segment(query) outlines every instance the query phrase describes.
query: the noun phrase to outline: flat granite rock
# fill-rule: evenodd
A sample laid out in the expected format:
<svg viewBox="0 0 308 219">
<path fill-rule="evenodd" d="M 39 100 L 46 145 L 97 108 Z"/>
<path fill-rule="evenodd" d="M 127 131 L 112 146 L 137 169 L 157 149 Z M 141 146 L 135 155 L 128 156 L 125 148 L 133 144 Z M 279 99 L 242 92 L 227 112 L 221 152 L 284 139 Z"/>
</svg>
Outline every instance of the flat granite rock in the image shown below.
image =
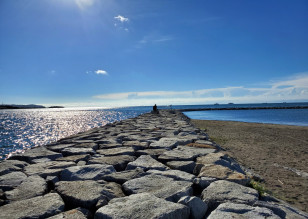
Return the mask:
<svg viewBox="0 0 308 219">
<path fill-rule="evenodd" d="M 114 199 L 109 202 L 109 204 L 98 209 L 95 214 L 95 219 L 106 218 L 126 218 L 135 219 L 140 218 L 155 219 L 153 218 L 168 219 L 174 218 L 179 219 L 189 219 L 189 208 L 183 205 L 167 201 L 147 193 L 142 193 L 133 195 L 127 197 Z"/>
<path fill-rule="evenodd" d="M 161 139 L 150 144 L 149 147 L 151 149 L 171 149 L 175 148 L 178 144 L 179 146 L 179 139 L 175 138 L 161 138 Z"/>
<path fill-rule="evenodd" d="M 92 148 L 74 147 L 69 147 L 64 149 L 60 152 L 64 155 L 62 156 L 70 156 L 75 155 L 88 154 L 92 155 L 96 153 L 95 152 Z"/>
<path fill-rule="evenodd" d="M 169 201 L 177 202 L 180 198 L 184 196 L 188 196 L 192 195 L 193 190 L 192 189 L 192 183 L 185 181 L 177 181 L 170 178 L 152 174 L 154 175 L 148 175 L 138 178 L 127 181 L 121 186 L 126 194 L 134 194 L 146 192 L 154 195 L 157 197 L 162 198 Z"/>
<path fill-rule="evenodd" d="M 137 169 L 123 171 L 119 172 L 114 172 L 110 174 L 102 176 L 102 179 L 111 182 L 115 182 L 121 184 L 122 184 L 129 180 L 140 177 L 144 173 L 143 169 L 139 168 L 135 168 Z"/>
<path fill-rule="evenodd" d="M 77 207 L 81 207 L 89 209 L 94 209 L 99 200 L 104 199 L 102 200 L 107 200 L 111 199 L 115 197 L 121 197 L 121 195 L 116 195 L 110 192 L 111 188 L 107 189 L 102 185 L 97 182 L 90 180 L 86 180 L 84 181 L 61 181 L 56 184 L 56 190 L 61 196 L 65 202 L 67 206 L 75 208 Z"/>
<path fill-rule="evenodd" d="M 268 219 L 280 219 L 280 217 L 276 215 L 269 209 L 261 207 L 253 207 L 248 205 L 242 204 L 228 203 L 224 203 L 220 205 L 208 216 L 208 219 L 215 219 L 219 218 L 230 219 L 249 219 L 254 218 L 263 219 L 261 218 Z"/>
<path fill-rule="evenodd" d="M 114 156 L 125 155 L 134 156 L 135 154 L 135 152 L 133 148 L 129 147 L 118 147 L 120 148 L 115 148 L 107 149 L 97 150 L 97 154 L 98 153 L 102 155 L 109 156 Z"/>
<path fill-rule="evenodd" d="M 90 214 L 88 210 L 83 208 L 77 208 L 75 209 L 74 209 L 64 212 L 61 213 L 51 217 L 48 218 L 50 219 L 65 219 L 86 219 L 88 218 Z"/>
<path fill-rule="evenodd" d="M 65 157 L 57 158 L 56 161 L 62 161 L 73 162 L 78 163 L 80 161 L 87 161 L 89 160 L 91 156 L 88 154 L 82 154 L 80 155 L 73 155 Z"/>
<path fill-rule="evenodd" d="M 220 181 L 215 181 L 210 184 L 206 189 L 204 189 L 201 195 L 202 200 L 208 204 L 209 208 L 214 208 L 217 206 L 222 203 L 229 202 L 252 205 L 257 201 L 259 196 L 257 191 L 254 189 L 247 187 L 241 185 L 236 183 L 223 180 L 218 180 Z"/>
<path fill-rule="evenodd" d="M 9 158 L 11 160 L 19 160 L 24 161 L 30 163 L 34 159 L 47 158 L 51 160 L 54 160 L 60 157 L 62 157 L 62 154 L 51 151 L 45 148 L 46 147 L 39 146 L 25 151 L 23 154 L 16 154 Z"/>
<path fill-rule="evenodd" d="M 6 198 L 11 201 L 25 200 L 26 199 L 32 198 L 38 196 L 44 195 L 44 194 L 47 190 L 47 184 L 45 180 L 41 177 L 37 175 L 32 175 L 34 176 L 30 176 L 22 182 L 19 186 L 14 189 L 10 191 L 5 192 Z"/>
<path fill-rule="evenodd" d="M 14 202 L 0 207 L 0 219 L 6 219 L 35 218 L 46 218 L 58 214 L 64 210 L 64 203 L 60 196 L 56 193 L 49 193 L 49 194 L 28 199 Z"/>
<path fill-rule="evenodd" d="M 73 147 L 75 144 L 75 143 L 73 144 L 64 144 L 48 145 L 45 147 L 49 148 L 47 149 L 55 152 L 57 152 L 61 153 L 62 150 L 69 147 Z"/>
<path fill-rule="evenodd" d="M 147 155 L 142 155 L 134 161 L 127 164 L 126 170 L 130 170 L 134 169 L 139 168 L 143 169 L 145 171 L 150 169 L 161 170 L 165 170 L 169 169 L 168 167 L 154 159 L 151 156 Z"/>
<path fill-rule="evenodd" d="M 193 182 L 195 175 L 187 173 L 183 171 L 177 170 L 166 170 L 162 171 L 158 170 L 149 170 L 145 173 L 148 174 L 152 174 L 159 175 L 171 178 L 175 180 L 184 181 L 186 181 Z"/>
<path fill-rule="evenodd" d="M 117 156 L 104 156 L 94 157 L 88 161 L 88 164 L 106 164 L 114 166 L 114 167 L 117 171 L 121 171 L 125 169 L 128 163 L 133 161 L 137 158 L 136 157 L 127 155 L 121 155 Z"/>
<path fill-rule="evenodd" d="M 40 163 L 29 165 L 24 168 L 24 172 L 28 175 L 38 175 L 44 178 L 45 178 L 48 176 L 58 176 L 63 169 L 77 165 L 73 162 L 57 161 L 53 161 L 49 162 Z"/>
<path fill-rule="evenodd" d="M 143 150 L 140 150 L 136 151 L 136 154 L 139 156 L 144 155 L 148 155 L 157 157 L 167 151 L 166 149 L 147 149 Z"/>
<path fill-rule="evenodd" d="M 15 160 L 5 160 L 0 163 L 0 176 L 3 175 L 4 175 L 10 172 L 17 171 L 21 171 L 28 163 L 23 161 Z"/>
<path fill-rule="evenodd" d="M 159 160 L 166 161 L 192 161 L 196 159 L 197 157 L 211 153 L 213 153 L 217 150 L 216 149 L 208 148 L 202 148 L 183 146 L 179 146 L 174 149 L 170 151 L 168 151 L 158 157 Z"/>
<path fill-rule="evenodd" d="M 68 181 L 79 180 L 98 180 L 102 178 L 103 176 L 111 173 L 116 172 L 116 171 L 112 165 L 96 164 L 91 164 L 93 165 L 77 166 L 70 167 L 68 168 L 63 170 L 60 175 L 60 180 Z"/>
<path fill-rule="evenodd" d="M 21 172 L 10 172 L 10 173 L 3 175 L 0 176 L 0 189 L 2 189 L 4 191 L 10 190 L 19 185 L 25 180 L 27 179 L 27 175 Z"/>
<path fill-rule="evenodd" d="M 135 150 L 143 150 L 148 148 L 149 146 L 149 142 L 133 141 L 124 141 L 123 144 L 124 147 L 131 147 Z M 142 138 L 140 135 L 141 139 L 143 139 L 145 138 Z"/>
</svg>

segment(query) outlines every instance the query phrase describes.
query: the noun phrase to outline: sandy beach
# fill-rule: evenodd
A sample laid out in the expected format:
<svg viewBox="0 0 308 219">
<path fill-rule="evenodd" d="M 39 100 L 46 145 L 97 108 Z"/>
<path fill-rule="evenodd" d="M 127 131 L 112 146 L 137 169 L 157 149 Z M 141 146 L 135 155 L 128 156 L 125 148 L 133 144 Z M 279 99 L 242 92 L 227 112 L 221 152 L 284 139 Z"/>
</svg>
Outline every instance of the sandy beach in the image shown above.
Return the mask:
<svg viewBox="0 0 308 219">
<path fill-rule="evenodd" d="M 308 127 L 268 124 L 250 123 L 227 121 L 197 120 L 191 120 L 195 126 L 206 130 L 210 138 L 226 149 L 228 154 L 237 160 L 241 164 L 251 169 L 265 180 L 263 184 L 270 194 L 278 198 L 286 201 L 296 207 L 307 212 L 308 210 L 308 167 L 307 163 L 308 157 Z"/>
</svg>

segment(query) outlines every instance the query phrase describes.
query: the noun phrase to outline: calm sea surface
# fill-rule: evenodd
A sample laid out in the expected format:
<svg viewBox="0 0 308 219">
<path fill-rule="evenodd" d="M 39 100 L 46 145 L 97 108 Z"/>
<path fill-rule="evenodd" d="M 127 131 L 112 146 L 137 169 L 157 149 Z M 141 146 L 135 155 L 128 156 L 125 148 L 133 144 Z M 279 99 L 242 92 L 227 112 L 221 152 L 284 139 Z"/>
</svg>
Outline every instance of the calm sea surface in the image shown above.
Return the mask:
<svg viewBox="0 0 308 219">
<path fill-rule="evenodd" d="M 75 108 L 53 109 L 38 109 L 0 110 L 0 161 L 12 153 L 23 151 L 28 148 L 39 145 L 45 145 L 71 135 L 88 130 L 92 128 L 102 126 L 112 122 L 134 117 L 147 112 L 151 111 L 152 107 L 127 107 L 123 108 L 106 109 L 98 108 Z M 308 126 L 308 109 L 289 109 L 287 110 L 239 110 L 203 111 L 185 112 L 186 115 L 193 119 L 226 120 L 267 123 L 284 124 Z M 248 107 L 257 107 L 264 106 L 268 107 L 279 106 L 308 106 L 308 103 L 299 103 L 293 104 L 253 104 L 211 105 L 171 106 L 157 107 L 160 109 L 197 109 L 201 108 Z"/>
</svg>

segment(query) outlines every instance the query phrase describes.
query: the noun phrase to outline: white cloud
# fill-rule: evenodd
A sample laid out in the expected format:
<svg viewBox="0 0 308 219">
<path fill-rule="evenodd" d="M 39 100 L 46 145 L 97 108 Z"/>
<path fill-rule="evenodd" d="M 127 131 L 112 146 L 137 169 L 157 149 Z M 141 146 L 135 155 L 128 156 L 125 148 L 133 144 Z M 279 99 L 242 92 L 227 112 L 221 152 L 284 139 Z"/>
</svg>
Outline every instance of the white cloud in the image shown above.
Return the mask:
<svg viewBox="0 0 308 219">
<path fill-rule="evenodd" d="M 107 75 L 108 74 L 107 71 L 103 70 L 96 70 L 95 73 L 98 74 Z"/>
<path fill-rule="evenodd" d="M 210 89 L 204 89 L 185 91 L 154 91 L 136 92 L 116 93 L 96 95 L 92 98 L 108 101 L 112 104 L 117 106 L 132 105 L 151 105 L 155 103 L 162 105 L 179 104 L 209 104 L 218 102 L 223 103 L 235 102 L 236 103 L 256 103 L 273 102 L 296 101 L 308 101 L 308 72 L 285 80 L 268 83 L 268 87 L 246 87 L 242 86 L 234 87 L 229 87 Z"/>
<path fill-rule="evenodd" d="M 116 19 L 118 21 L 123 22 L 121 23 L 125 22 L 128 22 L 129 20 L 129 19 L 123 16 L 119 15 L 113 18 Z"/>
</svg>

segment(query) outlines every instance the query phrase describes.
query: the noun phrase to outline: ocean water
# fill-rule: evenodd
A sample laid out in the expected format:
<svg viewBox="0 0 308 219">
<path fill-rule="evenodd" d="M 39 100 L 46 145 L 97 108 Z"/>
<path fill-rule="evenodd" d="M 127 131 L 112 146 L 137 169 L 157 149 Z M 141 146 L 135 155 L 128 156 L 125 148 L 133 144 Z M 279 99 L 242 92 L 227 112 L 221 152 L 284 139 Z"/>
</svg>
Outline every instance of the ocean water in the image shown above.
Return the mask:
<svg viewBox="0 0 308 219">
<path fill-rule="evenodd" d="M 197 111 L 185 112 L 184 114 L 188 116 L 188 117 L 192 119 L 207 120 L 214 120 L 233 121 L 248 122 L 261 123 L 278 124 L 291 125 L 304 126 L 308 126 L 308 109 L 266 109 L 264 110 L 228 110 L 206 111 Z"/>
<path fill-rule="evenodd" d="M 135 117 L 143 113 L 151 111 L 151 107 L 128 107 L 126 108 L 109 109 L 93 108 L 75 108 L 53 109 L 29 109 L 7 110 L 0 110 L 0 160 L 4 159 L 12 153 L 22 152 L 26 149 L 34 146 L 43 145 L 56 141 L 60 139 L 77 133 L 86 131 L 92 128 L 106 125 L 106 124 L 125 119 Z"/>
<path fill-rule="evenodd" d="M 0 110 L 0 160 L 4 159 L 14 153 L 23 151 L 34 146 L 43 145 L 53 142 L 65 137 L 81 132 L 86 131 L 92 128 L 102 126 L 112 122 L 134 117 L 152 110 L 152 107 L 125 107 L 121 108 L 108 109 L 96 108 L 74 108 L 52 109 L 30 109 L 8 110 Z M 186 115 L 194 119 L 227 120 L 250 122 L 273 123 L 280 124 L 301 125 L 308 126 L 308 109 L 289 110 L 239 110 L 203 111 L 185 112 Z M 190 109 L 236 107 L 257 107 L 264 106 L 269 107 L 280 106 L 308 106 L 308 103 L 289 103 L 285 104 L 281 103 L 279 104 L 238 104 L 204 105 L 158 106 L 159 109 Z"/>
</svg>

